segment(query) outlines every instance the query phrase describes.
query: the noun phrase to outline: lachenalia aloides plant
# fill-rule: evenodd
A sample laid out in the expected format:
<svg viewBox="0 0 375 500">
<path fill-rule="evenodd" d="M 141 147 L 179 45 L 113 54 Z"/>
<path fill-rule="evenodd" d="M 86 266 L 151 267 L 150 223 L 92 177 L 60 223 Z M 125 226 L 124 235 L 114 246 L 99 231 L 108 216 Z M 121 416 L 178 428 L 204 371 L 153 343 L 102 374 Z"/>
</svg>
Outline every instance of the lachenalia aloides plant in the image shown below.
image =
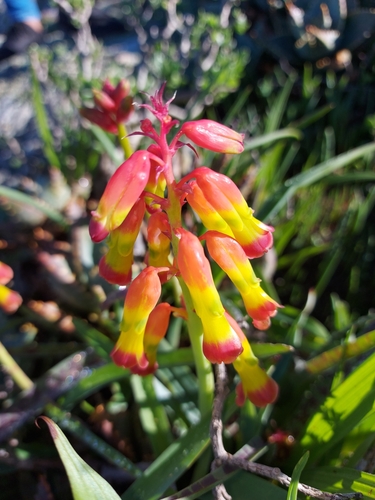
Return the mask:
<svg viewBox="0 0 375 500">
<path fill-rule="evenodd" d="M 214 282 L 209 258 L 216 262 L 233 283 L 241 295 L 247 312 L 257 329 L 267 329 L 279 306 L 261 287 L 249 260 L 260 257 L 273 245 L 272 228 L 256 219 L 237 186 L 226 176 L 207 167 L 198 167 L 182 178 L 176 180 L 173 169 L 173 160 L 179 148 L 189 147 L 196 152 L 194 146 L 181 140 L 184 136 L 195 145 L 218 153 L 239 154 L 243 151 L 243 135 L 215 121 L 204 119 L 186 122 L 181 125 L 169 115 L 169 106 L 172 100 L 163 102 L 164 85 L 150 100 L 150 104 L 139 105 L 154 115 L 156 126 L 148 118 L 140 121 L 140 131 L 133 133 L 149 138 L 152 142 L 147 149 L 134 152 L 115 172 L 108 183 L 90 222 L 89 229 L 93 242 L 100 242 L 107 238 L 108 250 L 99 262 L 99 274 L 110 283 L 127 287 L 120 336 L 111 354 L 113 362 L 139 375 L 149 375 L 158 368 L 157 355 L 158 345 L 167 332 L 171 314 L 186 320 L 195 361 L 199 386 L 200 409 L 203 413 L 210 410 L 213 393 L 213 379 L 211 363 L 232 363 L 240 378 L 236 391 L 236 403 L 242 405 L 247 398 L 260 407 L 273 402 L 278 394 L 278 385 L 260 366 L 245 335 L 237 323 L 224 308 Z M 144 269 L 132 280 L 133 248 L 142 223 L 147 218 L 147 252 Z M 183 225 L 182 207 L 186 202 L 197 215 L 207 230 L 200 238 Z M 176 281 L 180 297 L 178 306 L 160 301 L 163 284 L 170 280 Z"/>
</svg>

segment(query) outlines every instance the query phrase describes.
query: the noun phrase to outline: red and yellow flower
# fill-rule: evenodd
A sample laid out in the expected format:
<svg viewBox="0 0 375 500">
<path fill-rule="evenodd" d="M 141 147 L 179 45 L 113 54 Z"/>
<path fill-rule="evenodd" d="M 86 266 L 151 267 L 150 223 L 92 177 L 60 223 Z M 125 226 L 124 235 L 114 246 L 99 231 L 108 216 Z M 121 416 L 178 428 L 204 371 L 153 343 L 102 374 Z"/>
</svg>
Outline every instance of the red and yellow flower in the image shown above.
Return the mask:
<svg viewBox="0 0 375 500">
<path fill-rule="evenodd" d="M 204 236 L 210 255 L 229 277 L 239 291 L 241 295 L 247 312 L 259 329 L 264 329 L 270 318 L 276 315 L 279 304 L 265 293 L 260 286 L 260 279 L 257 278 L 249 261 L 241 245 L 234 239 L 226 235 L 216 231 L 208 231 Z"/>
<path fill-rule="evenodd" d="M 144 338 L 147 322 L 161 295 L 161 285 L 158 273 L 167 269 L 149 266 L 140 273 L 129 286 L 124 305 L 123 319 L 120 326 L 121 330 L 120 336 L 111 354 L 113 360 L 117 365 L 129 368 L 136 366 L 141 368 L 146 368 L 148 364 L 144 349 Z"/>
<path fill-rule="evenodd" d="M 149 153 L 145 150 L 136 152 L 118 168 L 109 181 L 99 202 L 97 209 L 92 212 L 92 217 L 89 227 L 90 236 L 94 242 L 99 242 L 105 239 L 110 233 L 121 225 L 127 216 L 137 200 L 143 192 L 148 181 L 150 169 L 150 164 Z"/>
<path fill-rule="evenodd" d="M 253 215 L 253 211 L 247 204 L 240 191 L 231 179 L 206 167 L 201 167 L 196 169 L 183 180 L 189 180 L 194 177 L 196 181 L 190 184 L 190 192 L 186 196 L 188 202 L 199 216 L 207 229 L 219 231 L 235 238 L 245 250 L 247 257 L 254 258 L 262 256 L 273 244 L 272 232 L 273 228 L 257 220 Z"/>
<path fill-rule="evenodd" d="M 209 262 L 205 255 L 199 239 L 189 231 L 180 228 L 176 232 L 180 239 L 177 261 L 179 271 L 183 280 L 188 288 L 192 299 L 196 313 L 203 325 L 203 353 L 211 363 L 232 363 L 242 351 L 242 346 L 237 335 L 230 325 L 225 315 L 225 311 L 214 283 Z"/>
<path fill-rule="evenodd" d="M 254 354 L 246 337 L 234 319 L 227 313 L 227 318 L 232 327 L 236 332 L 243 346 L 243 351 L 233 363 L 235 369 L 239 375 L 241 380 L 236 389 L 236 404 L 242 406 L 247 398 L 254 404 L 259 407 L 263 407 L 274 402 L 278 395 L 278 385 L 259 365 L 259 360 Z"/>
</svg>

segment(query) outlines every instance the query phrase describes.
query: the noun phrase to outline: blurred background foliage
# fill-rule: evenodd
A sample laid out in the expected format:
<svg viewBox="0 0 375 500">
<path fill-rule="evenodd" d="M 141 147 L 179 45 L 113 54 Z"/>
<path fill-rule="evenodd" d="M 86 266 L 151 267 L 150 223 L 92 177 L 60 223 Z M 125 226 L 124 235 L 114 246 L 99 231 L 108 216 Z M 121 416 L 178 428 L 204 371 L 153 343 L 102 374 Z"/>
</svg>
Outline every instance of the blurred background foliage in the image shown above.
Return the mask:
<svg viewBox="0 0 375 500">
<path fill-rule="evenodd" d="M 245 152 L 236 158 L 204 153 L 198 161 L 230 176 L 240 187 L 259 219 L 275 227 L 275 247 L 254 266 L 267 292 L 284 305 L 266 333 L 252 330 L 238 295 L 215 266 L 213 272 L 225 306 L 247 332 L 255 351 L 280 385 L 280 397 L 273 408 L 257 409 L 249 402 L 239 410 L 233 402 L 234 373 L 229 372 L 231 393 L 225 408 L 225 443 L 231 454 L 250 444 L 253 458 L 290 474 L 305 450 L 311 451 L 303 481 L 328 491 L 363 491 L 365 498 L 374 498 L 374 443 L 375 249 L 375 80 L 374 64 L 375 2 L 351 0 L 310 1 L 250 0 L 241 2 L 140 0 L 92 3 L 88 0 L 57 2 L 64 18 L 72 19 L 59 37 L 55 21 L 45 25 L 50 41 L 31 51 L 27 96 L 33 103 L 32 127 L 37 131 L 39 149 L 30 153 L 18 135 L 1 138 L 3 150 L 16 139 L 18 145 L 2 168 L 0 192 L 0 259 L 13 267 L 16 276 L 10 286 L 22 295 L 24 303 L 11 317 L 0 312 L 0 340 L 17 363 L 14 372 L 1 371 L 0 455 L 1 499 L 68 499 L 71 494 L 60 461 L 43 425 L 41 431 L 34 426 L 34 418 L 43 413 L 59 424 L 79 454 L 127 499 L 162 498 L 210 474 L 209 415 L 200 415 L 197 406 L 197 381 L 185 330 L 180 320 L 175 318 L 161 347 L 157 376 L 142 379 L 111 364 L 109 354 L 118 335 L 124 292 L 105 283 L 97 274 L 97 264 L 104 248 L 92 245 L 87 229 L 89 211 L 94 208 L 109 177 L 123 159 L 116 138 L 79 119 L 78 107 L 90 104 L 92 88 L 100 88 L 104 79 L 129 78 L 135 102 L 144 102 L 141 92 L 152 93 L 166 79 L 168 96 L 178 91 L 170 112 L 180 120 L 205 117 L 217 120 L 245 133 Z M 287 498 L 287 490 L 241 471 L 233 479 L 223 471 L 221 475 L 234 499 L 246 498 L 250 487 L 258 499 Z M 180 150 L 178 168 L 185 173 L 196 163 L 190 150 Z M 116 20 L 116 35 L 91 22 L 99 14 L 107 23 Z M 138 107 L 128 126 L 129 132 L 137 130 L 146 113 Z M 139 270 L 146 250 L 143 238 L 138 239 L 135 272 Z M 173 302 L 173 289 L 166 287 L 162 300 Z M 21 368 L 28 378 L 17 384 L 17 369 Z M 147 144 L 133 136 L 133 147 Z M 206 498 L 202 489 L 192 498 Z"/>
</svg>

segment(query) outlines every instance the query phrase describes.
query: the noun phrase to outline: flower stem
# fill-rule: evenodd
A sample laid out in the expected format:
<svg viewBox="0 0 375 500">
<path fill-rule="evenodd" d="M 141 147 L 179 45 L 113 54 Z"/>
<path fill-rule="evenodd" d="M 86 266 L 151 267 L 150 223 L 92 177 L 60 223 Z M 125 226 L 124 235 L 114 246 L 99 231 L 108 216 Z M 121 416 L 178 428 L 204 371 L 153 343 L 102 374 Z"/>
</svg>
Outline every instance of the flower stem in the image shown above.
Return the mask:
<svg viewBox="0 0 375 500">
<path fill-rule="evenodd" d="M 133 154 L 133 150 L 129 140 L 127 136 L 127 132 L 126 128 L 124 124 L 118 124 L 118 138 L 120 142 L 122 148 L 124 152 L 125 158 L 126 159 L 127 159 Z"/>
<path fill-rule="evenodd" d="M 180 283 L 182 290 L 185 304 L 188 315 L 188 319 L 187 323 L 190 340 L 194 358 L 198 381 L 198 406 L 202 416 L 212 411 L 212 407 L 214 390 L 214 378 L 211 364 L 206 358 L 203 353 L 202 345 L 203 333 L 202 325 L 200 320 L 193 310 L 193 306 L 189 291 L 184 282 L 180 279 Z"/>
<path fill-rule="evenodd" d="M 34 385 L 32 381 L 23 371 L 13 358 L 9 353 L 2 343 L 0 341 L 0 363 L 5 369 L 19 387 L 20 389 L 25 390 L 31 389 Z"/>
</svg>

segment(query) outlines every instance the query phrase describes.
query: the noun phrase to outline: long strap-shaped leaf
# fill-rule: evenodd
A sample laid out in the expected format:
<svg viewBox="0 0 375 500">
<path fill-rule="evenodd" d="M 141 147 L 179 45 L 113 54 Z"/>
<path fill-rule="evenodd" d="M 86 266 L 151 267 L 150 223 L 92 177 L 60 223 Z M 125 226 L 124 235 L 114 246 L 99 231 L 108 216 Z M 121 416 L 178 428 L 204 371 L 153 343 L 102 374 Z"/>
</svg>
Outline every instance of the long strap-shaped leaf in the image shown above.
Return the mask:
<svg viewBox="0 0 375 500">
<path fill-rule="evenodd" d="M 322 163 L 287 180 L 267 201 L 257 212 L 257 218 L 265 221 L 270 220 L 286 205 L 288 201 L 295 193 L 299 189 L 314 184 L 329 174 L 348 165 L 358 159 L 368 154 L 375 152 L 375 143 L 370 143 L 341 154 Z"/>
</svg>

